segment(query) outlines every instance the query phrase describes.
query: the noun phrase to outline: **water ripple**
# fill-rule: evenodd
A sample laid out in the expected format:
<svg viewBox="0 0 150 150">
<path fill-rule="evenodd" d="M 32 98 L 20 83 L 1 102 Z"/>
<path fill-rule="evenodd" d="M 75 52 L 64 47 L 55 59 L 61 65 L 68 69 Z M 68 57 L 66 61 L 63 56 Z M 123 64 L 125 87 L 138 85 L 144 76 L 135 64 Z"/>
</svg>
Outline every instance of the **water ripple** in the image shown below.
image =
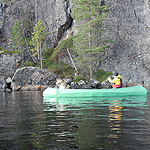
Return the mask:
<svg viewBox="0 0 150 150">
<path fill-rule="evenodd" d="M 149 141 L 150 135 L 150 121 L 149 117 L 150 109 L 149 103 L 150 99 L 144 96 L 140 96 L 136 97 L 132 96 L 128 97 L 111 97 L 89 98 L 70 98 L 72 99 L 64 98 L 57 98 L 43 99 L 41 92 L 33 92 L 0 93 L 0 149 L 24 149 L 57 150 L 94 150 L 98 149 L 115 150 L 128 150 L 130 149 L 135 150 L 139 149 L 141 150 L 150 149 L 150 145 Z"/>
</svg>

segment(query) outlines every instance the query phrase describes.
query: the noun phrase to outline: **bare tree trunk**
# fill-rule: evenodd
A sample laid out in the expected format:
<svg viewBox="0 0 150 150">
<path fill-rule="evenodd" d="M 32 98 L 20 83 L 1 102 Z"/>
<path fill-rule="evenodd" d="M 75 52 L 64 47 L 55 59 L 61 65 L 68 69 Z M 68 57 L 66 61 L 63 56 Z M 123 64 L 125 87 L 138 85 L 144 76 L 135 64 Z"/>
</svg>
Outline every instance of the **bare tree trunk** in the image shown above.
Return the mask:
<svg viewBox="0 0 150 150">
<path fill-rule="evenodd" d="M 35 21 L 36 21 L 36 25 L 38 23 L 38 0 L 35 0 Z M 38 56 L 38 60 L 40 60 L 40 50 L 39 50 L 39 47 L 37 46 L 37 56 Z M 38 43 L 38 40 L 37 40 L 37 43 Z M 37 45 L 38 45 L 38 44 Z"/>
<path fill-rule="evenodd" d="M 92 44 L 91 39 L 91 33 L 90 28 L 91 30 L 91 25 L 89 23 L 89 34 L 88 32 L 89 40 L 89 44 L 88 42 L 89 46 L 88 44 L 90 50 Z M 92 77 L 92 69 L 91 65 L 89 66 L 90 72 L 90 77 Z M 88 6 L 89 10 L 88 10 L 90 14 L 90 4 L 88 4 Z M 87 20 L 90 21 L 90 18 Z M 90 52 L 92 53 L 92 49 Z"/>
<path fill-rule="evenodd" d="M 38 21 L 38 0 L 35 0 L 35 18 L 37 24 Z"/>
<path fill-rule="evenodd" d="M 78 71 L 77 67 L 76 67 L 74 62 L 69 51 L 68 47 L 67 46 L 67 51 L 71 60 L 72 63 L 76 71 L 78 72 Z"/>
<path fill-rule="evenodd" d="M 38 44 L 38 39 L 37 42 L 37 50 L 38 60 L 40 60 L 40 50 Z"/>
<path fill-rule="evenodd" d="M 40 42 L 40 60 L 41 64 L 40 62 L 41 66 L 41 69 L 43 69 L 42 56 L 42 52 L 41 41 Z"/>
<path fill-rule="evenodd" d="M 90 70 L 90 78 L 92 78 L 93 74 L 92 68 L 90 64 L 90 68 L 89 66 Z"/>
</svg>

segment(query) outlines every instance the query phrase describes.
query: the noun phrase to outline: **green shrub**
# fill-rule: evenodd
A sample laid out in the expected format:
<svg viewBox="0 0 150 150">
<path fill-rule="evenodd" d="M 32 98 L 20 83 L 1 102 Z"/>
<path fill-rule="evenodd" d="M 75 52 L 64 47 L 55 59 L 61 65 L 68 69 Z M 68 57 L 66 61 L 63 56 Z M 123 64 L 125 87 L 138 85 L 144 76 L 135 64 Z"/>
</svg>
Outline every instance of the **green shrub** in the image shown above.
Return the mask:
<svg viewBox="0 0 150 150">
<path fill-rule="evenodd" d="M 35 67 L 37 65 L 33 62 L 25 62 L 24 64 L 27 68 L 27 66 L 31 66 Z"/>
<path fill-rule="evenodd" d="M 59 63 L 58 61 L 54 62 L 46 59 L 44 60 L 43 61 L 43 67 L 48 69 L 49 70 L 50 70 L 56 73 L 57 74 L 59 74 L 63 77 L 68 78 L 66 77 L 70 78 L 73 77 L 75 72 L 76 72 L 75 69 L 67 64 L 60 61 Z"/>
<path fill-rule="evenodd" d="M 84 77 L 80 76 L 76 76 L 75 78 L 74 76 L 73 82 L 76 82 L 77 83 L 81 80 L 86 81 L 86 79 Z"/>
<path fill-rule="evenodd" d="M 44 48 L 42 54 L 44 59 L 49 59 L 52 54 L 54 50 L 53 48 L 46 48 L 48 47 Z"/>
<path fill-rule="evenodd" d="M 4 54 L 15 54 L 20 52 L 16 50 L 14 51 L 2 50 L 1 53 Z"/>
<path fill-rule="evenodd" d="M 68 46 L 69 50 L 73 50 L 71 49 L 74 48 L 74 44 L 72 38 L 72 37 L 65 39 L 60 42 L 54 50 L 53 48 L 53 52 L 50 58 L 50 60 L 52 60 L 58 57 L 59 53 L 65 51 L 63 52 L 67 53 L 67 48 Z"/>
<path fill-rule="evenodd" d="M 100 70 L 98 68 L 96 72 L 93 72 L 94 78 L 100 82 L 102 82 L 108 78 L 108 76 L 112 75 L 112 73 L 110 72 L 105 72 L 104 70 Z"/>
</svg>

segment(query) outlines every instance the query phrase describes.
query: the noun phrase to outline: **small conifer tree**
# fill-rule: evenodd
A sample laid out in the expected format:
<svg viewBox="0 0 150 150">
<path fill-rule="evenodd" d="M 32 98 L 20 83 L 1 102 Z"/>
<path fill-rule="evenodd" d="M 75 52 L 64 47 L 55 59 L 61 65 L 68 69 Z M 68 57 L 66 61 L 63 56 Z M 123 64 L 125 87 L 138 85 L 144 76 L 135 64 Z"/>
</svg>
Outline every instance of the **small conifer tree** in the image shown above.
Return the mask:
<svg viewBox="0 0 150 150">
<path fill-rule="evenodd" d="M 71 1 L 73 4 L 73 8 L 71 16 L 72 16 L 75 21 L 76 25 L 76 33 L 74 36 L 74 41 L 76 48 L 77 49 L 75 49 L 78 55 L 78 59 L 83 63 L 80 63 L 86 67 L 83 68 L 89 68 L 90 70 L 90 75 L 92 76 L 92 66 L 91 62 L 92 63 L 96 58 L 97 60 L 99 55 L 96 54 L 99 54 L 104 51 L 107 47 L 107 44 L 108 40 L 103 39 L 101 35 L 102 35 L 103 31 L 102 24 L 104 20 L 106 17 L 106 12 L 108 12 L 107 6 L 105 5 L 101 5 L 99 0 L 71 0 Z"/>
<path fill-rule="evenodd" d="M 21 49 L 25 43 L 21 29 L 20 22 L 17 18 L 17 21 L 15 22 L 13 27 L 12 28 L 11 36 L 10 39 L 11 37 L 13 47 L 11 47 L 15 50 L 22 51 Z"/>
<path fill-rule="evenodd" d="M 31 39 L 30 44 L 33 48 L 31 50 L 33 53 L 33 55 L 37 55 L 39 60 L 40 60 L 41 69 L 43 68 L 42 59 L 42 46 L 43 42 L 47 35 L 45 32 L 45 30 L 43 24 L 41 20 L 39 20 L 33 29 L 34 31 L 32 34 L 32 41 Z"/>
</svg>

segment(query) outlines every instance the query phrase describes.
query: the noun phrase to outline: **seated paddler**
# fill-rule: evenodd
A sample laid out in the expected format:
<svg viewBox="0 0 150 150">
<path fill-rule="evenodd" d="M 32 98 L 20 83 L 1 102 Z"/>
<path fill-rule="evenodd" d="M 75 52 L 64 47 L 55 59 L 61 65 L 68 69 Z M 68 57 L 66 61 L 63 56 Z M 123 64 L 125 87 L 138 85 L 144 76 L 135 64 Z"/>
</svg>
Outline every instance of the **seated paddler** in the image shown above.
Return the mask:
<svg viewBox="0 0 150 150">
<path fill-rule="evenodd" d="M 112 78 L 108 77 L 109 82 L 112 84 L 113 89 L 117 88 L 121 88 L 122 86 L 122 78 L 119 74 L 119 73 L 116 72 L 114 75 L 114 79 L 110 79 Z"/>
</svg>

